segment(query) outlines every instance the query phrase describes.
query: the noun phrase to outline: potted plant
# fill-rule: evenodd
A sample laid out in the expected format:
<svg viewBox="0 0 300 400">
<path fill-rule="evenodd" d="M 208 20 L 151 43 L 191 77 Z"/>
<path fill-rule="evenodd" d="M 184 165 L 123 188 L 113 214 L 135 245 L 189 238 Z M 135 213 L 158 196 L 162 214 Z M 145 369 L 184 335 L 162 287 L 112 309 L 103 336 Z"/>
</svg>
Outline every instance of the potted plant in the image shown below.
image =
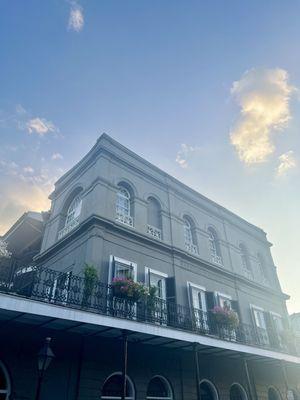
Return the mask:
<svg viewBox="0 0 300 400">
<path fill-rule="evenodd" d="M 91 298 L 97 281 L 98 280 L 98 276 L 96 268 L 92 265 L 87 263 L 85 263 L 84 271 L 84 285 L 83 294 L 82 305 L 85 306 L 89 306 L 91 302 Z"/>
<path fill-rule="evenodd" d="M 145 298 L 149 292 L 147 287 L 143 283 L 136 282 L 129 278 L 119 278 L 117 277 L 113 279 L 111 286 L 114 298 L 116 297 L 128 300 L 135 302 L 139 301 L 141 298 Z"/>
<path fill-rule="evenodd" d="M 214 322 L 220 327 L 222 327 L 230 330 L 234 330 L 238 327 L 239 323 L 239 318 L 237 313 L 229 307 L 227 306 L 222 307 L 218 306 L 216 306 L 211 310 L 211 314 Z"/>
</svg>

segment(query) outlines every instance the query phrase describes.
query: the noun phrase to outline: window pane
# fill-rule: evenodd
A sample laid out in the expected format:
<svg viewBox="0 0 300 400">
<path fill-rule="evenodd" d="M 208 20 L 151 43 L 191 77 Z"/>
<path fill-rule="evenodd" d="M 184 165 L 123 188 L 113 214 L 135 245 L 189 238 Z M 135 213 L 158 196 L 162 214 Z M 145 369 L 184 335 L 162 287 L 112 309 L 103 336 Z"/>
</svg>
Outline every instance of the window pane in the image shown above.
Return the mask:
<svg viewBox="0 0 300 400">
<path fill-rule="evenodd" d="M 115 277 L 119 278 L 130 279 L 134 279 L 134 269 L 132 265 L 128 265 L 117 262 L 115 262 Z"/>
</svg>

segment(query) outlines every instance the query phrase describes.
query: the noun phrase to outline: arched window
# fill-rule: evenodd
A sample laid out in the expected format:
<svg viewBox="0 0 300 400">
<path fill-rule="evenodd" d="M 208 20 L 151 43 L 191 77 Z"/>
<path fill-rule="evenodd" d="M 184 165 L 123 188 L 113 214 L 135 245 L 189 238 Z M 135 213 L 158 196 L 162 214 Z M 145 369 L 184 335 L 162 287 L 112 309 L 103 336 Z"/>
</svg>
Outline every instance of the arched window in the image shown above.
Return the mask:
<svg viewBox="0 0 300 400">
<path fill-rule="evenodd" d="M 133 227 L 132 209 L 131 204 L 131 196 L 129 190 L 128 191 L 126 187 L 120 186 L 117 193 L 116 208 L 116 219 L 117 221 L 130 226 Z"/>
<path fill-rule="evenodd" d="M 188 217 L 184 216 L 183 220 L 184 224 L 183 226 L 184 234 L 184 238 L 185 246 L 186 250 L 192 253 L 196 254 L 198 253 L 197 248 L 196 240 L 194 230 L 194 224 L 192 220 Z"/>
<path fill-rule="evenodd" d="M 148 198 L 147 215 L 147 233 L 156 238 L 156 239 L 160 239 L 162 238 L 161 223 L 161 208 L 159 203 L 155 198 L 151 197 Z"/>
<path fill-rule="evenodd" d="M 154 376 L 150 381 L 148 385 L 146 399 L 149 400 L 172 400 L 173 398 L 172 390 L 170 385 L 168 381 L 163 377 L 159 376 Z"/>
<path fill-rule="evenodd" d="M 58 237 L 59 239 L 66 235 L 67 234 L 72 230 L 79 225 L 79 218 L 81 211 L 82 204 L 82 200 L 80 195 L 77 195 L 72 201 L 69 206 L 66 213 L 65 221 L 64 226 L 59 232 Z"/>
<path fill-rule="evenodd" d="M 212 262 L 217 263 L 215 264 L 223 265 L 220 248 L 217 234 L 213 228 L 209 227 L 208 229 L 209 241 L 210 250 L 211 258 Z"/>
<path fill-rule="evenodd" d="M 1 361 L 0 362 L 0 400 L 8 400 L 10 395 L 11 389 L 10 381 L 8 373 L 5 367 Z"/>
<path fill-rule="evenodd" d="M 268 389 L 268 400 L 281 400 L 281 397 L 278 390 L 272 387 Z"/>
<path fill-rule="evenodd" d="M 245 245 L 241 243 L 239 246 L 240 253 L 241 259 L 241 264 L 243 272 L 247 278 L 251 279 L 252 277 L 252 272 L 250 264 L 250 262 L 247 249 Z"/>
<path fill-rule="evenodd" d="M 262 278 L 263 283 L 268 283 L 268 281 L 265 268 L 265 264 L 263 256 L 259 253 L 257 255 L 257 262 L 258 270 L 261 280 Z"/>
<path fill-rule="evenodd" d="M 200 396 L 201 400 L 218 400 L 218 395 L 217 391 L 215 387 L 211 382 L 207 380 L 203 380 L 200 384 Z"/>
<path fill-rule="evenodd" d="M 290 400 L 298 400 L 299 398 L 299 397 L 296 391 L 292 389 L 288 389 L 287 394 L 287 399 Z"/>
<path fill-rule="evenodd" d="M 123 385 L 122 374 L 119 372 L 117 372 L 108 377 L 105 382 L 102 389 L 101 398 L 102 399 L 117 400 L 122 398 L 123 389 Z M 134 386 L 130 378 L 126 376 L 126 395 L 125 399 L 128 400 L 134 400 L 135 398 L 135 393 Z"/>
<path fill-rule="evenodd" d="M 239 384 L 236 383 L 232 385 L 230 389 L 230 400 L 246 400 L 248 399 L 247 394 L 244 388 Z"/>
</svg>

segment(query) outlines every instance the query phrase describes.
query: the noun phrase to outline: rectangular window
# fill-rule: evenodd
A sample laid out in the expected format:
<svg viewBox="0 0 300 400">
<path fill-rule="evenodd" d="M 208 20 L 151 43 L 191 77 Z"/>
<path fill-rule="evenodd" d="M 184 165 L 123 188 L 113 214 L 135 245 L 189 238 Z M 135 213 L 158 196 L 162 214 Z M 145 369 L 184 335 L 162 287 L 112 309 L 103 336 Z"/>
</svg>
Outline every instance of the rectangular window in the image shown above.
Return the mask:
<svg viewBox="0 0 300 400">
<path fill-rule="evenodd" d="M 207 331 L 209 330 L 208 323 L 207 308 L 206 299 L 205 288 L 192 283 L 188 281 L 189 302 L 192 313 L 192 317 L 195 323 L 196 327 L 202 330 Z"/>
<path fill-rule="evenodd" d="M 218 292 L 217 297 L 218 295 L 218 300 L 219 306 L 223 308 L 226 307 L 230 309 L 232 309 L 231 301 L 231 297 L 226 295 L 220 294 Z"/>
<path fill-rule="evenodd" d="M 266 325 L 264 315 L 264 311 L 260 309 L 253 308 L 253 312 L 255 320 L 256 325 L 257 327 L 262 329 L 266 329 Z"/>
<path fill-rule="evenodd" d="M 149 268 L 146 268 L 146 281 L 148 285 L 148 286 L 152 286 L 156 287 L 156 296 L 162 300 L 166 300 L 166 279 L 168 275 L 159 271 L 154 270 Z"/>
<path fill-rule="evenodd" d="M 256 334 L 257 338 L 259 344 L 264 345 L 269 345 L 269 337 L 267 329 L 267 325 L 265 317 L 265 313 L 263 309 L 259 307 L 251 305 L 251 309 L 253 317 Z"/>
<path fill-rule="evenodd" d="M 110 283 L 114 278 L 131 279 L 135 281 L 137 280 L 137 264 L 124 259 L 119 258 L 114 256 L 110 256 L 109 280 Z"/>
</svg>

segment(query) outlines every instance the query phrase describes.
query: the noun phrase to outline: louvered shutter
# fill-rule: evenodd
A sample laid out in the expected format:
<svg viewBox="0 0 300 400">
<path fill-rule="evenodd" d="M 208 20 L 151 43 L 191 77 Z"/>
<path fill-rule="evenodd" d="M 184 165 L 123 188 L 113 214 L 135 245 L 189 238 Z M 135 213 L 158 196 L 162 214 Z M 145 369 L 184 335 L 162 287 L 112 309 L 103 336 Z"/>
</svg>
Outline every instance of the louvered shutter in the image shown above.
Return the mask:
<svg viewBox="0 0 300 400">
<path fill-rule="evenodd" d="M 271 345 L 275 347 L 279 346 L 279 340 L 277 331 L 273 318 L 272 314 L 269 312 L 264 312 L 264 317 L 266 325 L 267 332 L 269 339 Z"/>
</svg>

